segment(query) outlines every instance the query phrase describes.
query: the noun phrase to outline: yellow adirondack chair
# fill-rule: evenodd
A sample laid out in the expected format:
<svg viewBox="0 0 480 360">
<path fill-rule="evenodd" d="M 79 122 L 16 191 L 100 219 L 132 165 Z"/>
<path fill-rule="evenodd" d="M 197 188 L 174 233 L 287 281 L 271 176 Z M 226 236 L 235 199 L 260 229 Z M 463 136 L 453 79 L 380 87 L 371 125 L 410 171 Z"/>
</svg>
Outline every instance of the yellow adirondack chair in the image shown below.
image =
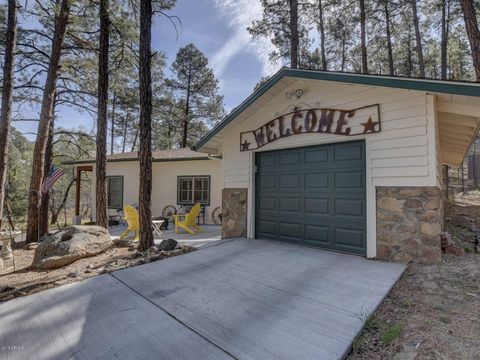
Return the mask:
<svg viewBox="0 0 480 360">
<path fill-rule="evenodd" d="M 177 234 L 180 227 L 192 235 L 196 232 L 190 228 L 192 227 L 199 232 L 203 232 L 203 229 L 196 224 L 196 220 L 201 210 L 201 205 L 198 203 L 193 206 L 188 214 L 182 215 L 176 214 L 178 215 L 173 215 L 175 222 L 175 230 Z"/>
<path fill-rule="evenodd" d="M 137 211 L 134 207 L 130 205 L 125 205 L 124 208 L 125 219 L 126 219 L 128 226 L 127 230 L 120 235 L 120 239 L 121 239 L 125 238 L 128 234 L 130 232 L 134 232 L 135 234 L 135 240 L 139 240 L 139 216 Z"/>
</svg>

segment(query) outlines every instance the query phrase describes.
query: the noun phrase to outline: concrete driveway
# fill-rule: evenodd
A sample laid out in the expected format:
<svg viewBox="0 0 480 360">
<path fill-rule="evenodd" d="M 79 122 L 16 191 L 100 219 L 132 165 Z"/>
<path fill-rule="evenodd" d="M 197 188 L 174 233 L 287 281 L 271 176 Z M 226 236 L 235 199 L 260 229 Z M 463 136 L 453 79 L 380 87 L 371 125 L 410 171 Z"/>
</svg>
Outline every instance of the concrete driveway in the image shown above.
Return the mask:
<svg viewBox="0 0 480 360">
<path fill-rule="evenodd" d="M 11 359 L 254 359 L 263 360 L 296 359 L 341 359 L 347 354 L 352 342 L 363 326 L 364 321 L 378 306 L 405 269 L 403 265 L 371 261 L 363 258 L 263 240 L 236 239 L 220 242 L 185 255 L 100 276 L 10 301 L 0 305 L 0 359 Z"/>
</svg>

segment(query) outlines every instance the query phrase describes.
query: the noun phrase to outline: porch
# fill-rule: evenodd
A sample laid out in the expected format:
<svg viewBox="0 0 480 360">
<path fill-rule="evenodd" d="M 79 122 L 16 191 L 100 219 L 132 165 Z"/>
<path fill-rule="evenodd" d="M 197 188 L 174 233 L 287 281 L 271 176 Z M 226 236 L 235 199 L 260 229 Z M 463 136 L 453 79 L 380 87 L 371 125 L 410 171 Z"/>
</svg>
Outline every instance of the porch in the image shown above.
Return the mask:
<svg viewBox="0 0 480 360">
<path fill-rule="evenodd" d="M 154 232 L 155 242 L 157 245 L 164 239 L 168 239 L 171 238 L 176 240 L 180 244 L 190 245 L 198 248 L 207 245 L 212 244 L 220 240 L 221 240 L 221 226 L 215 225 L 200 225 L 205 232 L 192 235 L 180 230 L 179 234 L 175 233 L 175 224 L 169 224 L 169 230 L 161 230 L 164 235 L 163 239 L 159 235 Z M 127 227 L 122 225 L 109 227 L 109 232 L 114 240 L 119 238 L 121 234 L 125 231 Z M 133 238 L 133 233 L 132 232 L 127 238 Z"/>
</svg>

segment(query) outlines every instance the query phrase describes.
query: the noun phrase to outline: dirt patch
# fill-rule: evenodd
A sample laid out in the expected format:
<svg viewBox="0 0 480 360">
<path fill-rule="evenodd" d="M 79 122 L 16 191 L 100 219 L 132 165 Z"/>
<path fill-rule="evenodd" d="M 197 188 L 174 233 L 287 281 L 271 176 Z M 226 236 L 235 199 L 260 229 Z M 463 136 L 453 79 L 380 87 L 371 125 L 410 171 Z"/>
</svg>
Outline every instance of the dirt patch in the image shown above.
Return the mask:
<svg viewBox="0 0 480 360">
<path fill-rule="evenodd" d="M 465 249 L 465 256 L 459 257 L 448 254 L 442 255 L 442 264 L 430 266 L 410 265 L 403 276 L 374 316 L 367 319 L 365 332 L 357 339 L 347 360 L 366 359 L 372 360 L 379 359 L 411 360 L 416 359 L 480 359 L 480 271 L 480 255 L 474 252 L 476 235 L 480 228 L 480 192 L 472 192 L 465 195 L 458 195 L 455 204 L 448 205 L 446 215 L 446 226 L 456 244 Z"/>
<path fill-rule="evenodd" d="M 5 263 L 10 267 L 4 269 L 4 273 L 0 275 L 0 302 L 6 301 L 21 296 L 25 296 L 39 291 L 73 282 L 79 281 L 105 273 L 116 271 L 125 268 L 159 260 L 170 257 L 188 253 L 196 249 L 191 246 L 181 246 L 171 251 L 149 251 L 141 253 L 131 247 L 114 247 L 98 255 L 78 260 L 68 265 L 58 269 L 42 271 L 35 271 L 28 268 L 32 262 L 34 254 L 34 250 L 27 250 L 23 248 L 24 243 L 15 243 L 14 248 L 15 271 L 13 274 L 12 262 Z"/>
</svg>

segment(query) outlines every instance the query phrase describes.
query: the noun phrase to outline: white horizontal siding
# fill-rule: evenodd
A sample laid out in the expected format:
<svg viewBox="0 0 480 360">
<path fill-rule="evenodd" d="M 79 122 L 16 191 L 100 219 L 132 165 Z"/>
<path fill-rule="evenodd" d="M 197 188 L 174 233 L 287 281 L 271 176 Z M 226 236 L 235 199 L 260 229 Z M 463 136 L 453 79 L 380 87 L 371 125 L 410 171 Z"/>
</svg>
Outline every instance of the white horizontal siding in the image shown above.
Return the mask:
<svg viewBox="0 0 480 360">
<path fill-rule="evenodd" d="M 211 182 L 211 188 L 210 205 L 206 207 L 206 222 L 212 224 L 211 213 L 215 207 L 221 206 L 221 194 L 223 186 L 222 169 L 222 160 L 213 160 L 178 161 L 160 162 L 154 162 L 152 168 L 152 216 L 161 216 L 163 208 L 167 205 L 173 205 L 178 208 L 177 199 L 177 180 L 178 176 L 195 176 L 206 175 L 210 176 Z M 138 161 L 127 161 L 123 162 L 111 162 L 107 163 L 107 176 L 124 176 L 123 205 L 127 204 L 138 205 L 139 181 L 140 177 Z M 95 172 L 93 172 L 93 193 L 92 199 L 95 199 Z M 95 205 L 93 202 L 92 207 L 93 218 L 95 219 Z"/>
</svg>

